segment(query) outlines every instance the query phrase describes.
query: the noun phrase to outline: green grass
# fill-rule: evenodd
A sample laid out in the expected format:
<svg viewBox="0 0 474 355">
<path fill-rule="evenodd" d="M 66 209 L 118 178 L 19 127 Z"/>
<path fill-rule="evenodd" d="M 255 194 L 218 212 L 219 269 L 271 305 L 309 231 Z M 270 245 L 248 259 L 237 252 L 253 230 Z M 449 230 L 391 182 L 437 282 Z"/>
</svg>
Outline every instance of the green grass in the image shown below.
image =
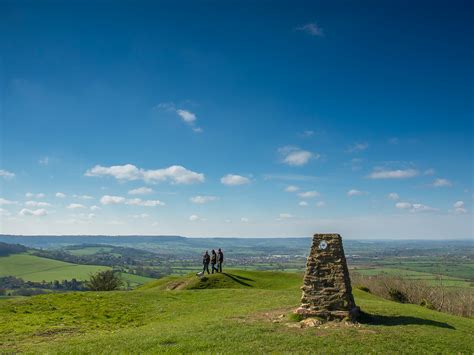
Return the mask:
<svg viewBox="0 0 474 355">
<path fill-rule="evenodd" d="M 85 248 L 71 249 L 67 249 L 67 252 L 73 255 L 80 256 L 93 255 L 99 253 L 109 253 L 111 252 L 113 248 L 109 247 L 83 247 Z"/>
<path fill-rule="evenodd" d="M 70 280 L 75 277 L 78 280 L 88 280 L 91 273 L 111 268 L 105 266 L 83 265 L 79 265 L 35 256 L 26 254 L 15 254 L 5 257 L 0 257 L 0 276 L 13 276 L 21 278 L 26 281 L 36 281 L 34 282 L 61 280 Z"/>
<path fill-rule="evenodd" d="M 194 274 L 183 277 L 169 277 L 153 282 L 133 291 L 95 292 L 44 295 L 0 302 L 0 352 L 74 353 L 215 352 L 237 353 L 274 352 L 336 353 L 473 353 L 473 335 L 474 321 L 429 310 L 419 306 L 395 303 L 358 290 L 354 292 L 357 304 L 369 315 L 361 326 L 344 326 L 300 329 L 291 327 L 297 324 L 287 316 L 299 305 L 302 275 L 285 273 L 229 270 L 227 275 L 212 275 L 201 281 Z"/>
</svg>

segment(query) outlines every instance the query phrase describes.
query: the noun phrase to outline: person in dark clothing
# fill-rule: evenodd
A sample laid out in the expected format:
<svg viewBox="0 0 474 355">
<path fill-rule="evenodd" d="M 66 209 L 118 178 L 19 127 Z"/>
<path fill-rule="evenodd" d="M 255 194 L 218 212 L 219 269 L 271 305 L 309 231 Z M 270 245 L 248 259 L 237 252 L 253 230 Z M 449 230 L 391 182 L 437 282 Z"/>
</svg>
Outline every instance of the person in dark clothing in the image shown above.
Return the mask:
<svg viewBox="0 0 474 355">
<path fill-rule="evenodd" d="M 222 273 L 222 266 L 224 259 L 224 255 L 220 247 L 218 250 L 217 256 L 218 266 L 218 272 Z"/>
<path fill-rule="evenodd" d="M 218 270 L 216 266 L 215 266 L 217 262 L 217 255 L 215 251 L 216 250 L 212 250 L 211 255 L 211 263 L 212 273 L 213 275 L 214 271 L 218 272 Z"/>
<path fill-rule="evenodd" d="M 203 274 L 204 274 L 206 270 L 208 274 L 210 274 L 209 269 L 210 257 L 208 251 L 206 251 L 203 257 Z"/>
</svg>

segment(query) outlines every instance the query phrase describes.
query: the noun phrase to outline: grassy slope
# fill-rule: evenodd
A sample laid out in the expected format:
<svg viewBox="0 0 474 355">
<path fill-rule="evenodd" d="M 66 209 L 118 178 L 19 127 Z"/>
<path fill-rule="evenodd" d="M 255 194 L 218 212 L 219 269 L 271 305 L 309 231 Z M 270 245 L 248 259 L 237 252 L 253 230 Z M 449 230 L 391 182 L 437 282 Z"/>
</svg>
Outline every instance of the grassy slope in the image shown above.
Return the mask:
<svg viewBox="0 0 474 355">
<path fill-rule="evenodd" d="M 126 292 L 57 294 L 16 300 L 6 300 L 0 303 L 0 351 L 68 352 L 91 353 L 130 352 L 153 352 L 174 351 L 178 352 L 207 351 L 220 352 L 291 351 L 328 353 L 335 352 L 429 352 L 472 353 L 474 341 L 472 334 L 474 321 L 432 311 L 418 306 L 393 303 L 360 291 L 355 291 L 356 301 L 364 311 L 372 315 L 370 323 L 363 324 L 359 327 L 315 328 L 301 329 L 288 327 L 289 321 L 273 322 L 282 314 L 287 314 L 299 304 L 301 275 L 283 273 L 240 271 L 233 270 L 227 275 L 214 275 L 201 283 L 195 276 L 166 278 L 144 286 L 140 290 Z M 198 289 L 205 286 L 209 289 Z"/>
<path fill-rule="evenodd" d="M 78 280 L 89 280 L 90 274 L 102 270 L 111 269 L 107 266 L 85 265 L 81 265 L 25 254 L 16 254 L 5 257 L 0 257 L 0 277 L 5 276 L 15 276 L 21 278 L 26 281 L 31 281 L 40 282 L 43 280 L 47 281 L 62 280 L 70 280 L 75 277 Z M 136 275 L 121 273 L 121 277 L 126 281 L 132 286 L 140 285 L 155 279 Z"/>
</svg>

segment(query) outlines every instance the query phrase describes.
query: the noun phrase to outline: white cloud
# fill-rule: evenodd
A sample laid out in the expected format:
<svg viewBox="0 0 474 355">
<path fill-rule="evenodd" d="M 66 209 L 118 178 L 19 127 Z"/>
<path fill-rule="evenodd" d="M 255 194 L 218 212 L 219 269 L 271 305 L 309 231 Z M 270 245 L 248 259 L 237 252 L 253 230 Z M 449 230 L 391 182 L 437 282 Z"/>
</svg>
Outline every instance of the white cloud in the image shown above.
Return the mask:
<svg viewBox="0 0 474 355">
<path fill-rule="evenodd" d="M 301 31 L 311 36 L 318 37 L 323 37 L 324 35 L 323 29 L 315 22 L 311 23 L 308 23 L 301 26 L 296 27 L 295 30 L 297 31 Z"/>
<path fill-rule="evenodd" d="M 240 222 L 247 223 L 249 222 L 249 218 L 243 217 L 240 219 L 242 221 Z"/>
<path fill-rule="evenodd" d="M 373 179 L 398 179 L 411 178 L 416 176 L 420 173 L 416 170 L 414 169 L 410 169 L 400 170 L 402 169 L 394 170 L 386 170 L 378 169 L 374 171 L 368 176 L 368 178 Z"/>
<path fill-rule="evenodd" d="M 317 202 L 316 206 L 319 208 L 323 207 L 327 204 L 323 201 L 318 201 L 320 202 Z"/>
<path fill-rule="evenodd" d="M 438 178 L 437 180 L 436 178 L 432 184 L 433 187 L 451 187 L 452 185 L 452 184 L 449 180 L 441 178 Z"/>
<path fill-rule="evenodd" d="M 68 209 L 82 209 L 87 207 L 81 204 L 76 203 L 72 203 L 67 206 Z"/>
<path fill-rule="evenodd" d="M 73 195 L 74 199 L 75 198 L 86 200 L 90 200 L 95 198 L 94 197 L 87 195 Z"/>
<path fill-rule="evenodd" d="M 137 206 L 150 207 L 163 206 L 166 204 L 161 201 L 157 200 L 143 200 L 139 198 L 127 199 L 123 197 L 119 196 L 115 196 L 105 195 L 100 200 L 100 201 L 103 205 L 122 204 Z"/>
<path fill-rule="evenodd" d="M 28 207 L 47 207 L 51 206 L 51 204 L 46 202 L 30 201 L 28 201 L 24 204 Z"/>
<path fill-rule="evenodd" d="M 199 216 L 198 216 L 194 214 L 190 216 L 189 215 L 189 220 L 195 222 L 193 221 L 198 221 L 200 219 Z"/>
<path fill-rule="evenodd" d="M 133 195 L 144 195 L 153 193 L 153 191 L 151 188 L 145 187 L 141 187 L 139 188 L 133 189 L 129 191 L 128 190 L 128 194 Z"/>
<path fill-rule="evenodd" d="M 65 198 L 66 196 L 67 195 L 61 192 L 58 192 L 54 195 L 58 198 Z"/>
<path fill-rule="evenodd" d="M 176 113 L 181 119 L 181 120 L 187 124 L 191 127 L 192 127 L 193 131 L 199 133 L 203 132 L 203 128 L 197 127 L 195 125 L 197 118 L 196 114 L 188 110 L 182 109 L 177 109 L 173 102 L 169 102 L 171 103 L 161 103 L 155 107 L 163 110 Z"/>
<path fill-rule="evenodd" d="M 399 200 L 399 195 L 397 193 L 391 192 L 393 193 L 389 193 L 387 196 L 388 199 L 396 201 L 397 200 Z"/>
<path fill-rule="evenodd" d="M 294 185 L 290 185 L 286 187 L 285 190 L 287 192 L 295 192 L 299 190 L 299 187 L 298 187 Z"/>
<path fill-rule="evenodd" d="M 0 199 L 0 206 L 3 205 L 9 205 L 18 204 L 18 202 L 16 201 L 12 201 L 7 199 L 1 198 Z"/>
<path fill-rule="evenodd" d="M 314 155 L 308 151 L 302 150 L 297 147 L 288 146 L 277 149 L 282 157 L 282 162 L 290 166 L 302 166 L 308 163 L 314 156 L 317 160 L 319 158 L 319 154 Z"/>
<path fill-rule="evenodd" d="M 130 205 L 140 206 L 149 207 L 163 206 L 166 204 L 158 200 L 143 200 L 139 198 L 135 198 L 133 199 L 129 199 L 125 201 L 125 204 Z"/>
<path fill-rule="evenodd" d="M 47 166 L 49 164 L 50 160 L 51 159 L 47 156 L 40 158 L 38 161 L 39 164 L 45 166 Z"/>
<path fill-rule="evenodd" d="M 92 211 L 96 211 L 101 209 L 101 208 L 95 205 L 94 205 L 90 207 L 91 212 Z"/>
<path fill-rule="evenodd" d="M 28 198 L 38 198 L 40 199 L 45 197 L 45 194 L 44 193 L 40 193 L 36 194 L 29 192 L 28 192 L 24 195 Z"/>
<path fill-rule="evenodd" d="M 438 211 L 438 209 L 422 204 L 417 203 L 412 205 L 412 209 L 409 211 L 414 212 L 427 212 Z"/>
<path fill-rule="evenodd" d="M 205 181 L 204 174 L 195 172 L 178 165 L 174 165 L 167 168 L 152 170 L 147 170 L 139 168 L 131 164 L 125 164 L 127 165 L 104 167 L 98 165 L 86 171 L 85 176 L 94 176 L 96 177 L 111 176 L 118 180 L 123 181 L 143 180 L 148 183 L 153 183 L 169 181 L 174 184 L 186 184 L 201 183 Z"/>
<path fill-rule="evenodd" d="M 196 120 L 196 115 L 188 110 L 179 109 L 175 111 L 182 119 L 185 122 L 189 124 L 191 124 L 195 122 Z"/>
<path fill-rule="evenodd" d="M 299 207 L 300 206 L 304 207 L 309 205 L 308 204 L 306 201 L 300 201 L 299 203 Z"/>
<path fill-rule="evenodd" d="M 310 137 L 314 135 L 316 133 L 312 130 L 305 130 L 302 134 L 303 137 Z"/>
<path fill-rule="evenodd" d="M 314 198 L 320 196 L 320 193 L 317 191 L 307 191 L 299 193 L 298 192 L 298 196 L 301 198 Z"/>
<path fill-rule="evenodd" d="M 4 178 L 5 180 L 9 180 L 14 178 L 15 176 L 15 174 L 6 170 L 0 169 L 0 177 Z"/>
<path fill-rule="evenodd" d="M 351 197 L 356 196 L 360 196 L 366 194 L 366 192 L 355 189 L 352 189 L 347 192 L 347 196 Z"/>
<path fill-rule="evenodd" d="M 250 183 L 250 179 L 246 177 L 238 175 L 231 174 L 227 174 L 220 179 L 221 183 L 225 185 L 232 186 L 241 185 Z"/>
<path fill-rule="evenodd" d="M 218 199 L 216 196 L 202 196 L 198 195 L 190 198 L 190 201 L 196 204 L 204 204 L 209 202 L 214 201 Z"/>
<path fill-rule="evenodd" d="M 395 205 L 396 208 L 401 209 L 410 209 L 412 208 L 412 204 L 407 202 L 397 202 Z"/>
<path fill-rule="evenodd" d="M 279 216 L 280 219 L 288 219 L 293 218 L 293 215 L 288 213 L 280 213 Z"/>
<path fill-rule="evenodd" d="M 141 219 L 151 217 L 148 214 L 144 213 L 140 214 L 132 215 L 130 217 L 137 219 Z"/>
<path fill-rule="evenodd" d="M 467 213 L 467 208 L 466 210 L 465 205 L 463 201 L 456 201 L 453 205 L 454 209 L 455 208 L 454 212 L 457 214 L 463 214 Z"/>
<path fill-rule="evenodd" d="M 395 204 L 395 207 L 399 209 L 403 209 L 410 210 L 410 212 L 414 213 L 423 212 L 429 212 L 438 211 L 438 209 L 422 204 L 418 203 L 414 203 L 414 204 L 407 202 L 399 202 Z"/>
<path fill-rule="evenodd" d="M 100 203 L 104 205 L 120 204 L 125 202 L 126 199 L 124 197 L 116 196 L 105 195 L 100 199 Z"/>
<path fill-rule="evenodd" d="M 11 215 L 11 214 L 8 210 L 1 208 L 0 209 L 0 216 L 2 216 L 7 217 Z"/>
<path fill-rule="evenodd" d="M 435 174 L 435 170 L 432 168 L 426 170 L 422 173 L 425 175 L 433 175 Z"/>
<path fill-rule="evenodd" d="M 23 209 L 18 213 L 22 216 L 37 216 L 42 217 L 40 216 L 45 216 L 49 213 L 44 209 L 39 209 L 33 210 L 27 209 Z"/>
<path fill-rule="evenodd" d="M 348 148 L 348 152 L 353 153 L 360 152 L 366 150 L 369 146 L 370 145 L 366 142 L 362 142 L 364 143 L 355 143 L 351 146 Z"/>
</svg>

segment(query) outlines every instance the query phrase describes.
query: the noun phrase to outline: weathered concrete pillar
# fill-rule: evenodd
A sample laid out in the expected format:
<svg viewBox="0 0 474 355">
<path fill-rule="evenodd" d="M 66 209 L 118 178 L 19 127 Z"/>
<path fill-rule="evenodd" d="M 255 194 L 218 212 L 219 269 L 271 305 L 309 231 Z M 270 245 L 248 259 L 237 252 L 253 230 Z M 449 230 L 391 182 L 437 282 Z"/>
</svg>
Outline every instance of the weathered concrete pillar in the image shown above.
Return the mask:
<svg viewBox="0 0 474 355">
<path fill-rule="evenodd" d="M 321 317 L 328 320 L 339 319 L 348 319 L 355 320 L 359 312 L 359 308 L 355 304 L 352 291 L 349 274 L 343 248 L 341 235 L 337 234 L 314 234 L 311 250 L 307 260 L 306 272 L 304 277 L 302 304 L 295 312 L 306 317 Z"/>
</svg>

